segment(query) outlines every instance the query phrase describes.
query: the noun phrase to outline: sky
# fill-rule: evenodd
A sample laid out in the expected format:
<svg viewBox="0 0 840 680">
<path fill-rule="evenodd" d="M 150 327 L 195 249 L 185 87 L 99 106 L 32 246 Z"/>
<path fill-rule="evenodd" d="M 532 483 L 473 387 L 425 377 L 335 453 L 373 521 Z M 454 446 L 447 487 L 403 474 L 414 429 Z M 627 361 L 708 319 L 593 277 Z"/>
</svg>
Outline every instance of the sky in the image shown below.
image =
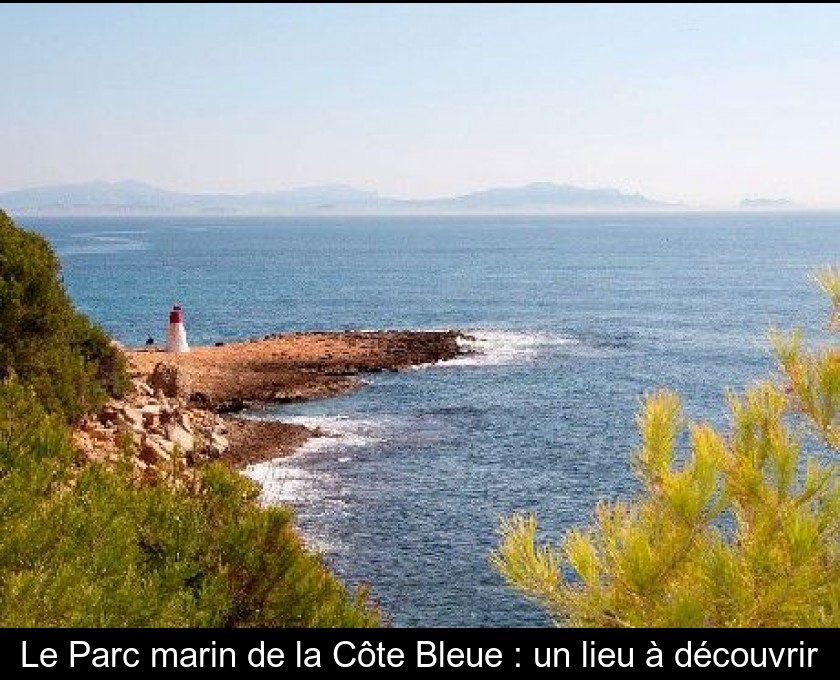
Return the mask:
<svg viewBox="0 0 840 680">
<path fill-rule="evenodd" d="M 244 193 L 339 182 L 401 198 L 429 198 L 540 181 L 617 189 L 698 207 L 727 207 L 746 197 L 788 198 L 812 207 L 840 207 L 840 5 L 400 5 L 172 5 L 0 4 L 0 191 L 67 182 L 134 179 L 178 191 Z"/>
</svg>

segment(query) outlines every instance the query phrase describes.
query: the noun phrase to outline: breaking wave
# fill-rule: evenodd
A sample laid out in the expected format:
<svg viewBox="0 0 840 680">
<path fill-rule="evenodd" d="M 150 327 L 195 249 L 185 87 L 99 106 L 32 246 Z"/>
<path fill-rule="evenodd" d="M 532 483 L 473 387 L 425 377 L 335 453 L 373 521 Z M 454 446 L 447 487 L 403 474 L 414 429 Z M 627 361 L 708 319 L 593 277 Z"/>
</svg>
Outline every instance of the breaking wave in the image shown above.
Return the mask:
<svg viewBox="0 0 840 680">
<path fill-rule="evenodd" d="M 504 330 L 473 330 L 458 338 L 458 344 L 463 354 L 453 359 L 414 367 L 421 370 L 430 366 L 495 366 L 528 363 L 558 347 L 580 345 L 580 340 L 572 336 L 545 332 L 528 332 Z"/>
<path fill-rule="evenodd" d="M 146 250 L 150 244 L 142 239 L 143 231 L 113 231 L 101 233 L 85 233 L 73 234 L 71 238 L 78 239 L 72 243 L 58 248 L 58 252 L 62 256 L 118 253 L 128 251 Z"/>
</svg>

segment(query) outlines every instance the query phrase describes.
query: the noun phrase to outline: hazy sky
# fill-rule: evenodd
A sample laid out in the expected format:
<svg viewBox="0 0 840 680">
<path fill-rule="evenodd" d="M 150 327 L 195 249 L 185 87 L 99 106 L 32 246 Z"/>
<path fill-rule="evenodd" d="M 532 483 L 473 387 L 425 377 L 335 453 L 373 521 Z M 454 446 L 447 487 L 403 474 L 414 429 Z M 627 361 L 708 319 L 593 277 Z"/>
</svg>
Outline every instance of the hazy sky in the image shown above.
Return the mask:
<svg viewBox="0 0 840 680">
<path fill-rule="evenodd" d="M 757 196 L 792 198 L 814 207 L 840 206 L 840 6 L 739 5 L 486 5 L 236 5 L 4 5 L 0 6 L 0 191 L 52 183 L 133 178 L 176 190 L 239 192 L 341 182 L 399 197 L 430 197 L 539 181 L 615 187 L 659 199 L 715 207 Z"/>
</svg>

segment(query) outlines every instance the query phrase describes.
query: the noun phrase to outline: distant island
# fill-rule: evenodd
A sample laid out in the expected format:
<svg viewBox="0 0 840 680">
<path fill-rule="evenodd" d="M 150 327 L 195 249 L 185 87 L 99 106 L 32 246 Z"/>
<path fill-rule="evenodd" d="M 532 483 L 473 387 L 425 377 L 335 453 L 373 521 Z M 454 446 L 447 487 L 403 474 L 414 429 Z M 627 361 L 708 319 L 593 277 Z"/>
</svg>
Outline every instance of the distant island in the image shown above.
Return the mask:
<svg viewBox="0 0 840 680">
<path fill-rule="evenodd" d="M 282 215 L 355 214 L 475 214 L 495 213 L 544 214 L 589 211 L 636 211 L 671 209 L 683 206 L 651 200 L 638 193 L 624 193 L 614 188 L 587 188 L 543 182 L 516 187 L 492 188 L 452 197 L 418 200 L 391 198 L 345 185 L 325 185 L 270 192 L 254 192 L 242 194 L 196 194 L 175 192 L 135 181 L 93 182 L 37 187 L 0 193 L 0 207 L 17 215 L 38 214 L 110 214 L 273 214 Z"/>
<path fill-rule="evenodd" d="M 783 198 L 768 198 L 761 197 L 757 198 L 746 198 L 741 201 L 739 205 L 741 208 L 748 209 L 775 210 L 792 209 L 804 209 L 805 205 Z"/>
</svg>

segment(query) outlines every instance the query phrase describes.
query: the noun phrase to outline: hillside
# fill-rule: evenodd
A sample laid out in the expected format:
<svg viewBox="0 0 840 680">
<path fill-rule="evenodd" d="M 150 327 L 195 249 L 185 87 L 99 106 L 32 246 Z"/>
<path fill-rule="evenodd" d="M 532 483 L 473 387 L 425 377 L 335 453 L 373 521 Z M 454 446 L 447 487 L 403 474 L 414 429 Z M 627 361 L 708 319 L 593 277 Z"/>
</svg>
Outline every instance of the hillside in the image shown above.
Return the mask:
<svg viewBox="0 0 840 680">
<path fill-rule="evenodd" d="M 627 194 L 613 188 L 586 188 L 542 182 L 515 187 L 490 188 L 457 196 L 420 200 L 390 198 L 344 185 L 325 185 L 270 192 L 254 192 L 242 194 L 201 194 L 170 191 L 135 181 L 95 182 L 35 187 L 0 194 L 0 207 L 16 214 L 333 214 L 420 214 L 557 213 L 582 211 L 651 210 L 675 206 L 648 199 L 639 193 Z"/>
</svg>

